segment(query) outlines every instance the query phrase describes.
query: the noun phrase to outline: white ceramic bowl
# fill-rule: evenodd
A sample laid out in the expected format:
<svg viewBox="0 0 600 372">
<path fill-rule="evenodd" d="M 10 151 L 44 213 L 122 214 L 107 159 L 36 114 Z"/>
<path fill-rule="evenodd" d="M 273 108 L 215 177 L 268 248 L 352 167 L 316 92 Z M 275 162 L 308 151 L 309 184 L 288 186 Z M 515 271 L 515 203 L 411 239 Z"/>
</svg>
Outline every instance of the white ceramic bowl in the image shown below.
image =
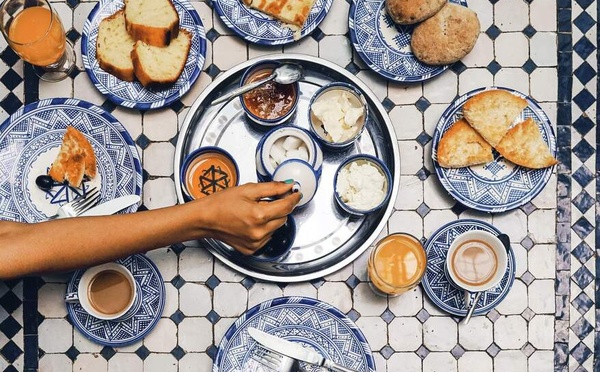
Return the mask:
<svg viewBox="0 0 600 372">
<path fill-rule="evenodd" d="M 343 149 L 353 144 L 360 136 L 365 128 L 368 117 L 368 106 L 362 93 L 350 84 L 339 82 L 334 82 L 324 86 L 317 90 L 311 99 L 309 105 L 308 117 L 311 131 L 320 142 L 327 147 L 333 149 Z M 350 136 L 339 139 L 333 139 L 326 131 L 322 121 L 317 116 L 313 111 L 313 107 L 317 102 L 332 101 L 337 102 L 337 98 L 344 92 L 353 111 L 355 108 L 360 115 L 354 125 L 351 126 L 352 131 Z"/>
<path fill-rule="evenodd" d="M 273 180 L 282 182 L 293 178 L 297 190 L 293 190 L 302 193 L 302 198 L 297 205 L 297 207 L 302 207 L 311 201 L 317 191 L 319 178 L 318 176 L 310 164 L 300 159 L 288 159 L 280 164 L 275 170 L 273 176 Z"/>
<path fill-rule="evenodd" d="M 273 179 L 273 175 L 276 167 L 284 161 L 290 159 L 298 159 L 306 161 L 312 168 L 319 178 L 320 177 L 323 161 L 323 153 L 319 145 L 313 138 L 308 131 L 299 127 L 285 125 L 274 128 L 263 136 L 257 145 L 255 156 L 256 168 L 257 174 L 259 181 L 269 181 Z M 306 151 L 307 157 L 301 156 L 298 151 L 299 147 L 303 148 L 302 152 Z M 273 162 L 273 155 L 280 161 Z M 290 150 L 285 149 L 283 146 L 287 146 Z"/>
<path fill-rule="evenodd" d="M 392 184 L 392 176 L 386 165 L 379 159 L 373 156 L 364 154 L 360 154 L 351 156 L 341 163 L 336 172 L 334 178 L 334 197 L 338 205 L 345 211 L 354 215 L 363 215 L 375 212 L 387 204 L 391 196 Z M 369 174 L 372 168 L 364 169 L 354 169 L 351 173 L 358 172 L 350 177 L 352 178 L 356 177 L 361 182 L 349 182 L 353 187 L 349 188 L 354 190 L 355 202 L 346 199 L 345 195 L 340 195 L 341 182 L 345 182 L 342 178 L 342 170 L 349 170 L 353 163 L 361 167 L 366 164 L 372 165 L 383 179 L 382 188 L 382 197 L 374 203 L 368 203 L 369 197 L 376 194 L 370 188 L 374 184 L 373 179 Z M 365 179 L 360 179 L 361 172 L 365 171 Z M 365 203 L 359 203 L 361 199 Z"/>
</svg>

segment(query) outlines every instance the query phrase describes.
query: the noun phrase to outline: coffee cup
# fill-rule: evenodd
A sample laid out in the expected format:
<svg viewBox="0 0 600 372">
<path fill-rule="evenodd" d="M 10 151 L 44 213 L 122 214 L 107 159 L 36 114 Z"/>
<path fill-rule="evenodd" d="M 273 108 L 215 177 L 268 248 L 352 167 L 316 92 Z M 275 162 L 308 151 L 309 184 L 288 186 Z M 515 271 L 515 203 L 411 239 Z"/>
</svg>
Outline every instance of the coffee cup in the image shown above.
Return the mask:
<svg viewBox="0 0 600 372">
<path fill-rule="evenodd" d="M 99 319 L 106 320 L 120 321 L 131 317 L 138 311 L 141 305 L 141 291 L 131 272 L 123 265 L 116 263 L 108 263 L 87 269 L 82 276 L 75 291 L 66 294 L 65 301 L 69 303 L 79 303 L 87 313 Z"/>
<path fill-rule="evenodd" d="M 506 271 L 508 263 L 508 255 L 504 245 L 497 236 L 489 232 L 481 230 L 472 230 L 464 233 L 455 238 L 448 251 L 445 263 L 445 272 L 451 284 L 470 293 L 482 292 L 490 289 L 496 286 L 502 279 Z"/>
</svg>

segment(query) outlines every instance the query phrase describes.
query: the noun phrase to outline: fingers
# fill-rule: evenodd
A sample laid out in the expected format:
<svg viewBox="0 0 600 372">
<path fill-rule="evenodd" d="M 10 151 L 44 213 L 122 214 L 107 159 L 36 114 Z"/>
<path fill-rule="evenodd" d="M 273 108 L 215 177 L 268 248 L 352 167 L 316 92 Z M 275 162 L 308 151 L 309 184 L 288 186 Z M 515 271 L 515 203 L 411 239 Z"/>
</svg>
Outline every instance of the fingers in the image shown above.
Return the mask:
<svg viewBox="0 0 600 372">
<path fill-rule="evenodd" d="M 265 215 L 268 219 L 281 218 L 285 217 L 293 211 L 295 207 L 301 199 L 302 195 L 298 192 L 293 192 L 295 193 L 290 193 L 282 198 L 266 203 L 262 203 L 261 206 L 263 209 Z"/>
<path fill-rule="evenodd" d="M 279 182 L 262 182 L 260 183 L 256 183 L 246 184 L 247 191 L 249 196 L 250 197 L 255 200 L 259 200 L 265 198 L 274 197 L 278 197 L 282 196 L 291 191 L 293 186 L 293 182 L 289 183 Z"/>
</svg>

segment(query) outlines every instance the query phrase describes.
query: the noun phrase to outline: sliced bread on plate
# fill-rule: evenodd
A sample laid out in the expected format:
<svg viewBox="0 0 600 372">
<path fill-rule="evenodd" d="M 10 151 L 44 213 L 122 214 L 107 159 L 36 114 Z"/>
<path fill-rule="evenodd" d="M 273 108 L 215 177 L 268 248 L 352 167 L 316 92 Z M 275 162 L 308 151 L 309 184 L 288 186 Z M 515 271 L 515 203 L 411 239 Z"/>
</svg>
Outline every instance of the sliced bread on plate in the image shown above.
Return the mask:
<svg viewBox="0 0 600 372">
<path fill-rule="evenodd" d="M 67 181 L 70 186 L 77 187 L 81 185 L 84 175 L 86 175 L 91 178 L 95 177 L 97 172 L 96 163 L 96 159 L 93 148 L 85 136 L 79 131 L 73 127 L 68 126 L 63 138 L 59 152 L 56 158 L 52 164 L 48 173 L 55 181 L 60 182 Z"/>
<path fill-rule="evenodd" d="M 496 150 L 506 159 L 516 164 L 529 168 L 537 169 L 551 166 L 556 164 L 557 162 L 547 145 L 543 139 L 537 124 L 532 118 L 529 118 L 511 128 L 496 147 Z"/>
<path fill-rule="evenodd" d="M 127 30 L 135 40 L 142 41 L 153 46 L 167 46 L 174 39 L 178 36 L 179 28 L 179 16 L 171 0 L 125 0 L 125 20 Z"/>
<path fill-rule="evenodd" d="M 131 56 L 133 62 L 135 77 L 146 87 L 156 85 L 172 84 L 177 81 L 185 66 L 191 45 L 192 41 L 192 33 L 184 29 L 181 29 L 177 38 L 173 39 L 168 47 L 158 47 L 147 44 L 141 41 L 137 41 L 134 46 Z"/>
<path fill-rule="evenodd" d="M 102 20 L 99 25 L 98 34 L 96 45 L 96 58 L 100 67 L 105 71 L 125 81 L 133 81 L 135 77 L 132 63 L 130 55 L 135 41 L 126 30 L 124 12 L 123 10 L 119 10 L 114 14 Z"/>
<path fill-rule="evenodd" d="M 493 161 L 492 147 L 467 123 L 465 119 L 460 119 L 451 126 L 443 135 L 438 145 L 437 152 L 437 160 L 440 166 L 447 168 L 457 168 L 487 163 Z"/>
</svg>

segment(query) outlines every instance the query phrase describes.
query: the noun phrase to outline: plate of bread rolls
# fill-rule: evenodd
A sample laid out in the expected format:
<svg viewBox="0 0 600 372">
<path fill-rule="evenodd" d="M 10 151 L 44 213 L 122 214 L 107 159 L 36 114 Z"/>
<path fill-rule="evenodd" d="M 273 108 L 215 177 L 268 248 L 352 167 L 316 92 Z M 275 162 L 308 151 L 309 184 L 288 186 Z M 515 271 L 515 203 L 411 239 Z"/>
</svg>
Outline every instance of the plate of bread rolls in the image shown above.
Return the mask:
<svg viewBox="0 0 600 372">
<path fill-rule="evenodd" d="M 170 104 L 184 95 L 199 76 L 204 65 L 206 50 L 206 40 L 204 28 L 199 16 L 191 4 L 186 0 L 102 0 L 95 6 L 84 25 L 82 37 L 82 57 L 84 66 L 89 77 L 98 90 L 117 105 L 143 110 L 159 108 Z"/>
<path fill-rule="evenodd" d="M 492 213 L 508 211 L 526 204 L 541 192 L 548 182 L 557 163 L 557 146 L 556 139 L 550 120 L 538 104 L 530 97 L 512 89 L 500 87 L 489 87 L 474 90 L 459 97 L 450 105 L 442 115 L 435 130 L 432 142 L 432 156 L 435 170 L 442 185 L 452 197 L 469 208 Z"/>
</svg>

